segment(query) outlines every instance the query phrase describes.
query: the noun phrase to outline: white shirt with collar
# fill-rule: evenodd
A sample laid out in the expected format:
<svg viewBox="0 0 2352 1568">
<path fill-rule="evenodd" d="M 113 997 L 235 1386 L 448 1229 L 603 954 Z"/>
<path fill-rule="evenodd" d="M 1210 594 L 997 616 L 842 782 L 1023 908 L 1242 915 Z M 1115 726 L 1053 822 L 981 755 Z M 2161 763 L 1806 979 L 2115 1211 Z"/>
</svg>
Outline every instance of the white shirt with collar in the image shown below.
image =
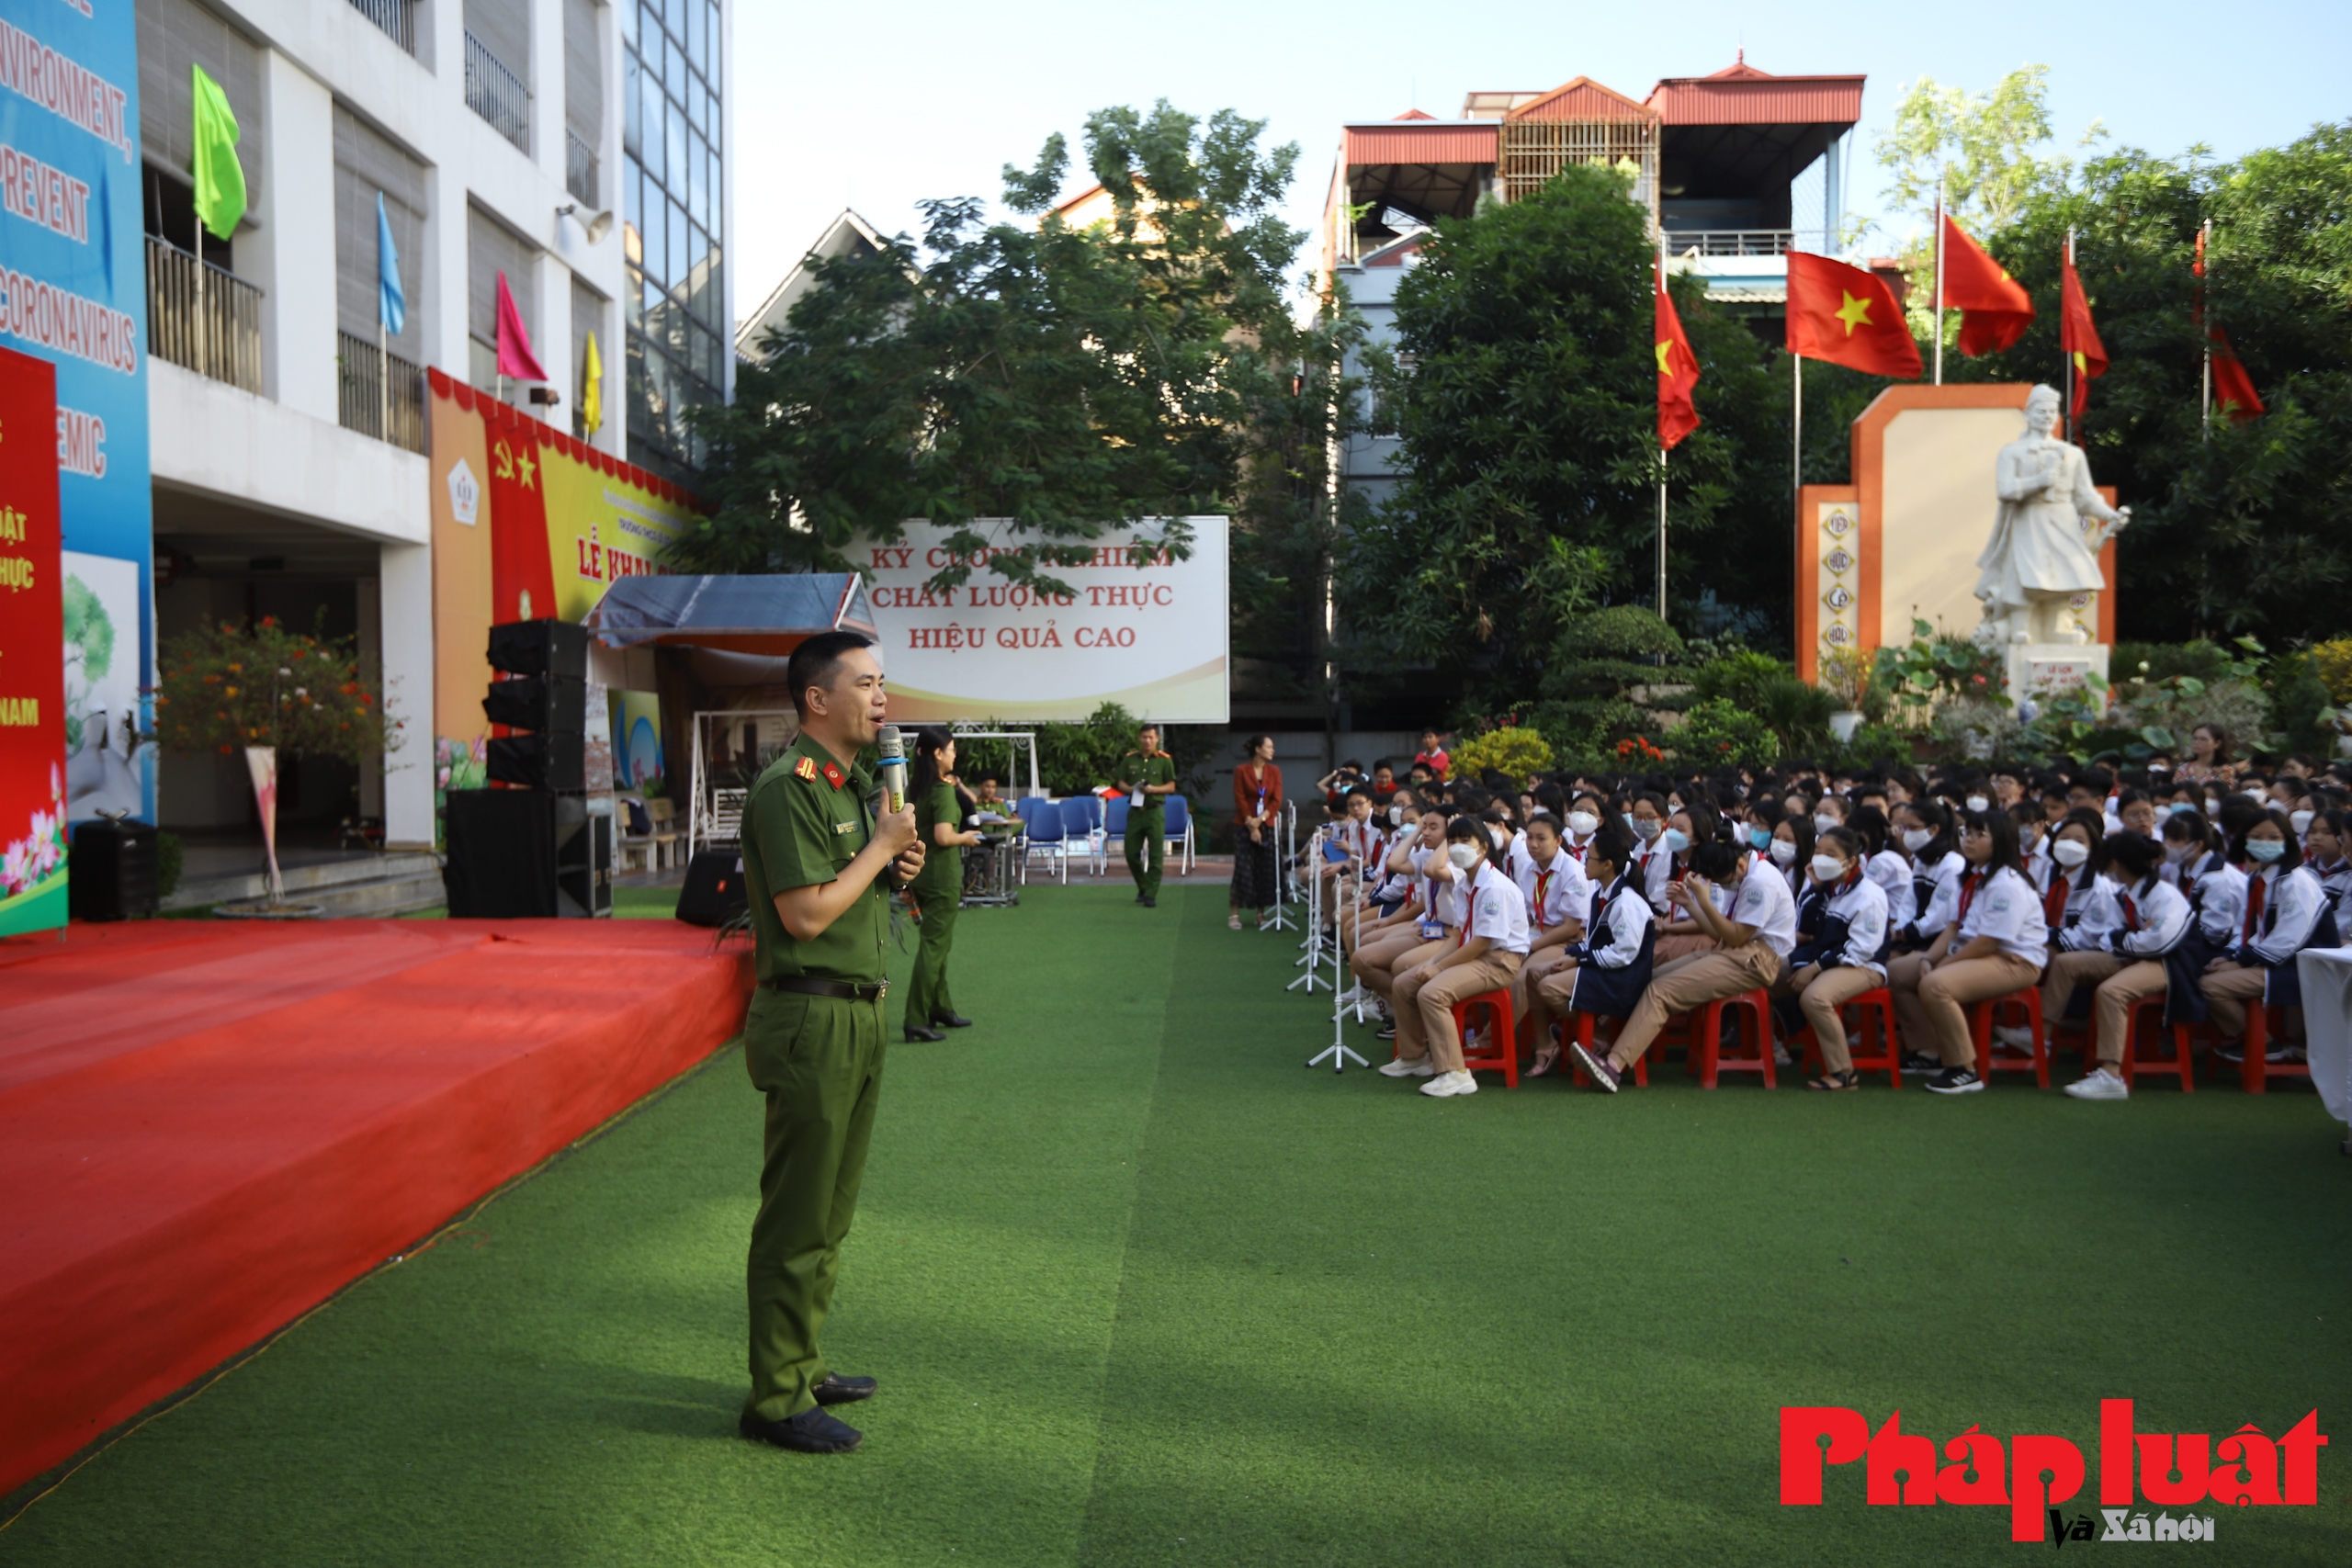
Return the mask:
<svg viewBox="0 0 2352 1568">
<path fill-rule="evenodd" d="M 2069 948 L 2107 951 L 2144 959 L 2159 958 L 2179 944 L 2189 929 L 2192 913 L 2188 898 L 2176 887 L 2153 874 L 2143 882 L 2126 890 L 2106 875 L 2093 877 L 2093 906 L 2069 937 L 2096 929 L 2095 935 L 2062 942 Z M 2128 897 L 2132 908 L 2128 913 L 2123 903 Z"/>
<path fill-rule="evenodd" d="M 1611 941 L 1605 948 L 1589 951 L 1589 961 L 1600 968 L 1622 969 L 1632 964 L 1639 953 L 1646 931 L 1655 919 L 1645 897 L 1631 878 L 1625 876 L 1608 889 L 1587 924 L 1587 937 L 1605 925 L 1610 930 Z"/>
<path fill-rule="evenodd" d="M 1796 908 L 1787 883 L 1777 868 L 1758 855 L 1747 855 L 1748 871 L 1736 891 L 1726 917 L 1734 922 L 1754 928 L 1756 939 L 1785 960 L 1796 942 Z"/>
<path fill-rule="evenodd" d="M 2040 970 L 2047 962 L 2047 932 L 2039 898 L 2019 872 L 2004 866 L 1977 886 L 1959 924 L 1958 943 L 1962 945 L 1980 936 L 1992 938 L 2005 953 L 2026 960 Z"/>
<path fill-rule="evenodd" d="M 1490 860 L 1480 863 L 1473 878 L 1466 883 L 1464 903 L 1468 911 L 1462 929 L 1464 941 L 1482 937 L 1489 940 L 1491 950 L 1526 954 L 1531 946 L 1527 900 L 1518 886 L 1506 876 Z"/>
<path fill-rule="evenodd" d="M 1868 879 L 1880 887 L 1886 897 L 1890 919 L 1898 929 L 1916 919 L 1917 911 L 1910 863 L 1896 850 L 1883 849 L 1868 859 L 1865 869 Z"/>
<path fill-rule="evenodd" d="M 2245 943 L 2248 955 L 2267 964 L 2279 964 L 2297 954 L 2309 941 L 2324 899 L 2319 878 L 2305 865 L 2284 872 L 2276 863 L 2263 868 L 2249 881 L 2248 898 L 2254 880 L 2267 884 L 2264 910 L 2256 919 L 2253 939 Z M 2243 911 L 2240 917 L 2240 932 L 2245 927 Z"/>
<path fill-rule="evenodd" d="M 1571 918 L 1581 919 L 1589 904 L 1590 885 L 1579 863 L 1564 850 L 1557 852 L 1550 867 L 1537 866 L 1531 853 L 1520 861 L 1516 881 L 1528 904 L 1530 917 L 1538 931 L 1547 931 Z"/>
<path fill-rule="evenodd" d="M 1880 950 L 1885 945 L 1890 927 L 1890 914 L 1884 888 L 1864 874 L 1830 892 L 1825 914 L 1847 921 L 1846 943 L 1835 955 L 1840 965 L 1864 969 L 1883 978 L 1886 969 L 1879 958 Z"/>
</svg>

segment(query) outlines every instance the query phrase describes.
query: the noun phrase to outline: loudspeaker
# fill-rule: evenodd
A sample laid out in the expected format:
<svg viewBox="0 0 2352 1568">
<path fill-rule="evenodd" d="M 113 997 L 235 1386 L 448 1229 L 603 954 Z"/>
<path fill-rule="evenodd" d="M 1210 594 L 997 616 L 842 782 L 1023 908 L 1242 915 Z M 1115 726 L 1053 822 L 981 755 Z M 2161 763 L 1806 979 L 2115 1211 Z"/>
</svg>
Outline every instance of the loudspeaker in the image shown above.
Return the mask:
<svg viewBox="0 0 2352 1568">
<path fill-rule="evenodd" d="M 530 790 L 453 790 L 447 795 L 445 884 L 450 918 L 551 918 L 557 914 L 555 796 Z"/>
<path fill-rule="evenodd" d="M 586 812 L 584 801 L 576 796 L 557 796 L 554 826 L 556 913 L 564 918 L 609 918 L 613 908 L 612 870 L 615 820 L 610 815 Z"/>
<path fill-rule="evenodd" d="M 487 658 L 492 667 L 511 674 L 560 676 L 583 682 L 587 672 L 587 631 L 582 625 L 555 618 L 493 625 L 490 629 Z"/>
<path fill-rule="evenodd" d="M 690 861 L 676 908 L 676 918 L 684 922 L 706 927 L 718 927 L 733 916 L 745 912 L 748 907 L 741 853 L 737 850 L 711 850 L 698 852 Z"/>
<path fill-rule="evenodd" d="M 102 819 L 81 823 L 72 829 L 68 880 L 69 916 L 75 919 L 107 921 L 155 916 L 158 908 L 157 829 L 141 821 Z"/>
<path fill-rule="evenodd" d="M 580 679 L 558 675 L 517 677 L 492 683 L 481 705 L 490 722 L 532 731 L 580 733 L 585 729 L 585 682 Z"/>
<path fill-rule="evenodd" d="M 575 732 L 522 733 L 491 739 L 486 745 L 486 773 L 490 779 L 535 790 L 576 794 L 585 791 L 584 737 Z"/>
</svg>

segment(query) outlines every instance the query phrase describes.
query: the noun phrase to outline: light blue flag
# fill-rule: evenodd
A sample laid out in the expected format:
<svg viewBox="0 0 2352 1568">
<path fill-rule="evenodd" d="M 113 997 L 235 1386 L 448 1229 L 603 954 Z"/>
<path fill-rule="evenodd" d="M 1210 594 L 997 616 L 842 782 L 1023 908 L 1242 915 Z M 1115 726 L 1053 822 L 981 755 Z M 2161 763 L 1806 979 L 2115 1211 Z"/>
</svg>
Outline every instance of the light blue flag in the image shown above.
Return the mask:
<svg viewBox="0 0 2352 1568">
<path fill-rule="evenodd" d="M 377 200 L 379 261 L 379 320 L 389 335 L 399 336 L 403 330 L 405 315 L 404 295 L 400 277 L 399 258 L 386 211 L 383 195 L 379 191 Z"/>
</svg>

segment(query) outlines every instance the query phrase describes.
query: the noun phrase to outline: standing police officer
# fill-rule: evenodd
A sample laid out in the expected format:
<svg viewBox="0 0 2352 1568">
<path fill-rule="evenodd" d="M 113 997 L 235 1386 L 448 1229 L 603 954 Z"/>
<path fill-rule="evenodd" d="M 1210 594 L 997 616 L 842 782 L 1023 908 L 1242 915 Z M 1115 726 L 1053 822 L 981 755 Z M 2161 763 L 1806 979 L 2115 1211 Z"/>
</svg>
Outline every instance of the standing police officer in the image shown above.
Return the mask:
<svg viewBox="0 0 2352 1568">
<path fill-rule="evenodd" d="M 1125 753 L 1115 787 L 1129 796 L 1130 806 L 1125 830 L 1125 857 L 1137 888 L 1136 901 L 1153 908 L 1165 867 L 1165 799 L 1176 787 L 1172 756 L 1159 750 L 1159 732 L 1156 725 L 1145 724 L 1139 731 L 1139 750 Z"/>
<path fill-rule="evenodd" d="M 753 1084 L 766 1093 L 764 1157 L 747 1268 L 752 1387 L 739 1424 L 743 1436 L 802 1452 L 845 1452 L 863 1438 L 824 1407 L 870 1397 L 876 1380 L 832 1373 L 817 1348 L 862 1178 L 882 1074 L 889 886 L 919 875 L 924 860 L 911 807 L 876 818 L 869 803 L 875 779 L 854 761 L 875 740 L 885 712 L 884 676 L 865 637 L 836 630 L 808 638 L 792 654 L 786 673 L 801 728 L 798 738 L 755 782 L 742 814 L 741 843 L 758 980 L 744 1030 L 746 1061 Z"/>
</svg>

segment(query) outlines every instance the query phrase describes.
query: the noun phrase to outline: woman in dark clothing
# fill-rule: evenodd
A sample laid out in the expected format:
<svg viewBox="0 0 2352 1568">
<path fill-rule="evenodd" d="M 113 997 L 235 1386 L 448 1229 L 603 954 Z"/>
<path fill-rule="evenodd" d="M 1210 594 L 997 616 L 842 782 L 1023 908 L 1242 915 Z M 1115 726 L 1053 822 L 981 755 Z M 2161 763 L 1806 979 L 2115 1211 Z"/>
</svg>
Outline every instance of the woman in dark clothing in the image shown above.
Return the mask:
<svg viewBox="0 0 2352 1568">
<path fill-rule="evenodd" d="M 1241 930 L 1241 912 L 1245 908 L 1259 911 L 1261 919 L 1277 899 L 1278 876 L 1276 824 L 1283 807 L 1283 783 L 1280 770 L 1272 762 L 1275 745 L 1271 736 L 1261 734 L 1250 738 L 1246 757 L 1233 773 L 1235 858 L 1228 921 L 1229 929 Z"/>
<path fill-rule="evenodd" d="M 917 731 L 910 794 L 916 812 L 918 833 L 928 853 L 924 868 L 908 889 L 919 916 L 920 942 L 905 1007 L 904 1032 L 907 1040 L 936 1042 L 944 1038 L 939 1028 L 966 1028 L 972 1021 L 956 1014 L 950 999 L 946 970 L 962 890 L 961 849 L 979 843 L 982 835 L 960 829 L 965 815 L 955 777 L 956 744 L 952 735 L 935 727 Z"/>
</svg>

